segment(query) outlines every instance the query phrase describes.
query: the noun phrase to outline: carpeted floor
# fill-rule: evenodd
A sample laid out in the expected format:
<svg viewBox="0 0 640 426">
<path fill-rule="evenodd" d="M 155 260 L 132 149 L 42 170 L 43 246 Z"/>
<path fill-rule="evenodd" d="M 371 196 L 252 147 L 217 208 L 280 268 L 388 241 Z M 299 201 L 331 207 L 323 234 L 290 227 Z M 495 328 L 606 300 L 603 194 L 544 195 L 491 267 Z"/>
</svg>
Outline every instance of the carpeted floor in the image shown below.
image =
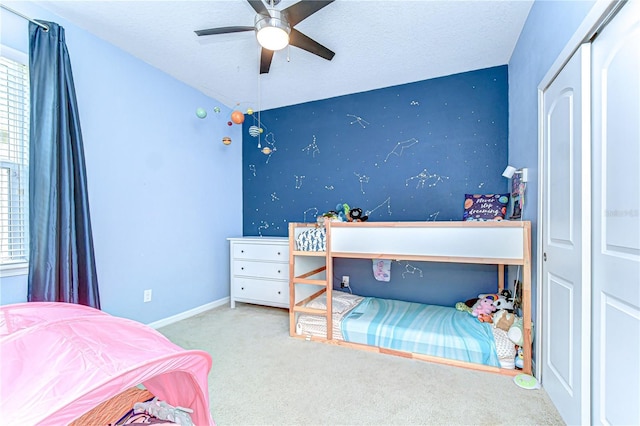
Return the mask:
<svg viewBox="0 0 640 426">
<path fill-rule="evenodd" d="M 205 350 L 212 355 L 213 364 L 209 379 L 210 404 L 214 420 L 219 426 L 232 425 L 555 425 L 565 424 L 543 390 L 525 390 L 515 385 L 511 377 L 430 363 L 291 338 L 288 333 L 288 310 L 238 303 L 236 309 L 222 306 L 158 330 L 175 343 L 185 348 Z"/>
</svg>

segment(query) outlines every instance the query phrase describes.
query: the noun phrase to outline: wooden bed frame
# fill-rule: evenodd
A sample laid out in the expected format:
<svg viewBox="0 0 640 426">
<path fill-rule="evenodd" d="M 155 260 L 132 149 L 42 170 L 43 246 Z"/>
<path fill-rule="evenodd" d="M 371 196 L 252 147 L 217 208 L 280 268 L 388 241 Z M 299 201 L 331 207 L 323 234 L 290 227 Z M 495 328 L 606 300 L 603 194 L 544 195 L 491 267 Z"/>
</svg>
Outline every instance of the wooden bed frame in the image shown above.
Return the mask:
<svg viewBox="0 0 640 426">
<path fill-rule="evenodd" d="M 326 230 L 326 251 L 296 251 L 296 238 L 304 231 L 318 225 L 309 223 L 289 223 L 290 325 L 290 335 L 294 337 L 428 361 L 509 375 L 516 375 L 522 372 L 532 375 L 531 340 L 531 227 L 530 221 L 458 222 L 331 222 L 327 220 L 325 224 Z M 365 345 L 334 339 L 332 333 L 332 317 L 333 261 L 337 258 L 376 259 L 483 264 L 497 264 L 498 282 L 498 291 L 504 289 L 505 265 L 518 265 L 522 266 L 521 300 L 524 334 L 524 365 L 522 370 L 508 369 Z M 296 335 L 296 318 L 303 313 L 325 316 L 327 323 L 327 338 Z M 308 301 L 326 292 L 327 310 L 304 307 Z"/>
</svg>

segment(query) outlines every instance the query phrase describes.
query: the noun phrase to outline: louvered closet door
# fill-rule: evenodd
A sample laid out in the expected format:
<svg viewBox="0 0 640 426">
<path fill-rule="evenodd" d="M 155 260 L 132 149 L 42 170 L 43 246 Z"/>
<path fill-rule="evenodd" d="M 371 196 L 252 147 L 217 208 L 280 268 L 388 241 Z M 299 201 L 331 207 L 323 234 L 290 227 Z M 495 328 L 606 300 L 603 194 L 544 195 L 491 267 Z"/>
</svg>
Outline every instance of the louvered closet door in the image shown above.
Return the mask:
<svg viewBox="0 0 640 426">
<path fill-rule="evenodd" d="M 590 352 L 589 327 L 590 306 L 589 239 L 590 188 L 588 179 L 583 180 L 583 173 L 589 172 L 589 130 L 584 128 L 589 125 L 589 45 L 582 45 L 543 93 L 544 128 L 543 151 L 543 191 L 542 242 L 543 252 L 542 275 L 542 301 L 541 306 L 543 318 L 542 337 L 542 384 L 567 424 L 589 424 L 589 357 L 583 356 Z"/>
<path fill-rule="evenodd" d="M 593 118 L 593 345 L 592 362 L 593 368 L 593 424 L 640 425 L 640 11 L 640 1 L 629 1 L 595 39 L 592 44 Z"/>
</svg>

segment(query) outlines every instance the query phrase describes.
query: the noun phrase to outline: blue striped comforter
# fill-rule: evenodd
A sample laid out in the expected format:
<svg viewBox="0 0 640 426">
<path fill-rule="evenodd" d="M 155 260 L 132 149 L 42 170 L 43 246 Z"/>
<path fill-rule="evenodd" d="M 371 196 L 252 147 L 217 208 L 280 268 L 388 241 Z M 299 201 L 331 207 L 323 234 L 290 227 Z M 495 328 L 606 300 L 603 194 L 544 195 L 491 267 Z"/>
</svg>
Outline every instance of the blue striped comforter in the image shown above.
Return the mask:
<svg viewBox="0 0 640 426">
<path fill-rule="evenodd" d="M 470 362 L 500 367 L 491 325 L 480 321 L 466 312 L 459 311 L 454 308 L 385 299 L 367 297 L 347 315 L 340 324 L 345 341 Z"/>
</svg>

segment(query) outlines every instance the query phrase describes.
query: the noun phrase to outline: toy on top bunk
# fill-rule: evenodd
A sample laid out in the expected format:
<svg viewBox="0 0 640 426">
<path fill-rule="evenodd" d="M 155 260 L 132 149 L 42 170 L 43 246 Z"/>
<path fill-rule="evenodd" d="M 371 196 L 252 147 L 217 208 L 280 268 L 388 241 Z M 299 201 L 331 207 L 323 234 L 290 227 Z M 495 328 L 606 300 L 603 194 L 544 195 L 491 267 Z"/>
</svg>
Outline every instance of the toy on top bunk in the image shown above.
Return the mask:
<svg viewBox="0 0 640 426">
<path fill-rule="evenodd" d="M 362 208 L 352 208 L 346 203 L 337 203 L 335 210 L 331 210 L 317 217 L 317 224 L 323 227 L 325 218 L 329 218 L 330 221 L 345 222 L 362 222 L 367 220 L 368 216 L 363 214 Z"/>
</svg>

